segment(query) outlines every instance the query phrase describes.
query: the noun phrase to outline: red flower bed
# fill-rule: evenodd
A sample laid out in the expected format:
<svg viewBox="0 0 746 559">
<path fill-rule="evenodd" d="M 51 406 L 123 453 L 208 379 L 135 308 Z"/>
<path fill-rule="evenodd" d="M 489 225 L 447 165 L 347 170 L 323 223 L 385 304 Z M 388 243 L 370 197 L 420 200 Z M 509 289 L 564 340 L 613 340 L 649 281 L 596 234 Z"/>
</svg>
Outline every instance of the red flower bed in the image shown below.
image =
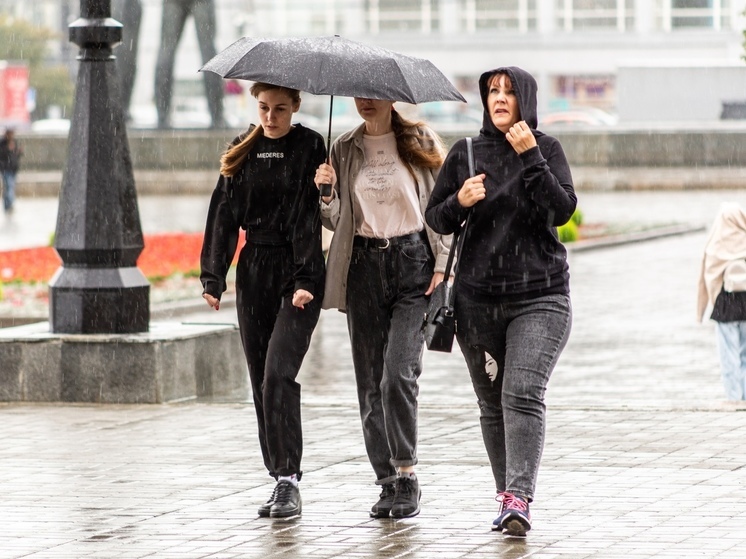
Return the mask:
<svg viewBox="0 0 746 559">
<path fill-rule="evenodd" d="M 167 277 L 175 273 L 196 274 L 199 270 L 199 260 L 203 237 L 203 233 L 165 233 L 144 236 L 144 249 L 140 255 L 137 263 L 144 275 L 150 279 Z M 35 248 L 0 251 L 0 282 L 48 282 L 61 265 L 61 261 L 53 247 L 37 247 Z"/>
</svg>

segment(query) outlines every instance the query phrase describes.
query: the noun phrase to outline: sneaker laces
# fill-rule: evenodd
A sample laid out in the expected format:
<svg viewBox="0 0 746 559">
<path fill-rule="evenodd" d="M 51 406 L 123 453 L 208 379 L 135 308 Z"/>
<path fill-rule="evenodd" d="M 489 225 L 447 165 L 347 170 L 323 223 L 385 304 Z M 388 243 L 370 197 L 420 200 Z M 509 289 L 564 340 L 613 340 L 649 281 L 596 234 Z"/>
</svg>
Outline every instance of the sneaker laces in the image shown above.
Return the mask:
<svg viewBox="0 0 746 559">
<path fill-rule="evenodd" d="M 291 498 L 293 491 L 294 487 L 292 483 L 285 481 L 281 481 L 276 485 L 274 495 L 274 503 L 284 504 L 289 502 Z"/>
<path fill-rule="evenodd" d="M 509 492 L 500 492 L 495 499 L 502 504 L 501 505 L 500 512 L 511 509 L 512 510 L 517 510 L 525 513 L 528 508 L 528 503 L 522 499 Z"/>
<path fill-rule="evenodd" d="M 278 486 L 277 483 L 274 487 L 271 495 L 267 502 L 269 503 L 272 502 L 272 503 L 276 501 L 276 498 L 278 490 Z"/>
<path fill-rule="evenodd" d="M 398 494 L 406 497 L 412 494 L 413 490 L 413 484 L 410 478 L 406 477 L 398 478 L 397 483 L 396 490 Z"/>
<path fill-rule="evenodd" d="M 382 486 L 382 490 L 379 496 L 380 499 L 385 499 L 388 497 L 393 497 L 395 494 L 395 488 L 394 484 L 388 483 L 390 484 L 385 484 Z"/>
</svg>

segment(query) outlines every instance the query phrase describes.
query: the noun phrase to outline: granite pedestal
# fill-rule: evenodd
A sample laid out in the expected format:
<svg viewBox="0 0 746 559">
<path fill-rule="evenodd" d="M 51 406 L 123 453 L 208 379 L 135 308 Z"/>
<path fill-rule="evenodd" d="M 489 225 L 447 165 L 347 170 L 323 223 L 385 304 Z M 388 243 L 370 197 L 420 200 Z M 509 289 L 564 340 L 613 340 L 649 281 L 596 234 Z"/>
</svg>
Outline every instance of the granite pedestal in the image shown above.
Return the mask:
<svg viewBox="0 0 746 559">
<path fill-rule="evenodd" d="M 162 403 L 203 398 L 218 398 L 245 399 L 248 394 L 248 373 L 237 327 L 233 324 L 204 324 L 176 322 L 150 322 L 150 332 L 131 334 L 52 334 L 47 321 L 0 330 L 0 401 L 118 403 Z"/>
</svg>

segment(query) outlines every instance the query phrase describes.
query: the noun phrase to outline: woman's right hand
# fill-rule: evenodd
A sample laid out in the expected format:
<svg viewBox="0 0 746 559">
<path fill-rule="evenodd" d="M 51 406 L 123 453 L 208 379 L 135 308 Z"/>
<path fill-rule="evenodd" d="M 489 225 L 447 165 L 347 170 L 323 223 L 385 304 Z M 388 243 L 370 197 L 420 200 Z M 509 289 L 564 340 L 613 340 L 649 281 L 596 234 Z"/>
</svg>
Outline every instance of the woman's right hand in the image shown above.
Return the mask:
<svg viewBox="0 0 746 559">
<path fill-rule="evenodd" d="M 467 208 L 474 206 L 479 201 L 485 198 L 486 194 L 486 190 L 483 182 L 486 177 L 486 174 L 479 174 L 466 180 L 459 191 L 457 197 L 459 202 L 462 207 Z"/>
<path fill-rule="evenodd" d="M 217 311 L 220 307 L 220 300 L 211 295 L 207 293 L 203 293 L 203 297 L 211 308 L 213 308 Z"/>
<path fill-rule="evenodd" d="M 317 170 L 315 176 L 314 181 L 318 189 L 323 184 L 331 184 L 333 188 L 337 181 L 336 173 L 333 167 L 327 163 L 322 163 Z M 321 197 L 325 204 L 329 204 L 333 200 L 333 196 Z"/>
</svg>

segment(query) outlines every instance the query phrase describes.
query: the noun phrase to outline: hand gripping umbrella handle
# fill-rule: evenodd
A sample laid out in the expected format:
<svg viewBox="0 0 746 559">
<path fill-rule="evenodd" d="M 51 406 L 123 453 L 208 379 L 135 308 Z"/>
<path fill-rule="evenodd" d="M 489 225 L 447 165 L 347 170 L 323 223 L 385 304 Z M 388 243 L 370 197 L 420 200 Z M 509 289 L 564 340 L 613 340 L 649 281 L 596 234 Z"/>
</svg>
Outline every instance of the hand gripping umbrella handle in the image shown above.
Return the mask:
<svg viewBox="0 0 746 559">
<path fill-rule="evenodd" d="M 327 149 L 327 161 L 330 155 L 331 145 L 332 114 L 333 104 L 333 100 L 334 96 L 332 95 L 330 98 L 329 125 L 328 126 Z M 322 197 L 330 197 L 332 194 L 332 184 L 321 184 L 319 188 L 321 198 Z"/>
</svg>

